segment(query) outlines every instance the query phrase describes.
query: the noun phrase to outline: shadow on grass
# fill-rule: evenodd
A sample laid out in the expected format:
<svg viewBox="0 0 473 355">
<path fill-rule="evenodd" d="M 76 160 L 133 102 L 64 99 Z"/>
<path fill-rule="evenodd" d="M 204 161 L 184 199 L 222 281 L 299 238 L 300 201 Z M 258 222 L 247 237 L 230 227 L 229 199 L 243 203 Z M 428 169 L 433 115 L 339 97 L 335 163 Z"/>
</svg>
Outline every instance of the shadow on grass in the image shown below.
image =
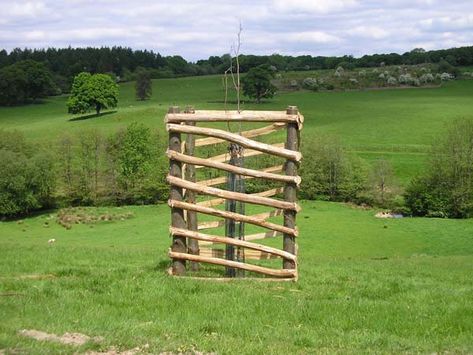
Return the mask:
<svg viewBox="0 0 473 355">
<path fill-rule="evenodd" d="M 68 121 L 72 122 L 77 121 L 87 120 L 90 119 L 99 118 L 103 116 L 113 114 L 117 112 L 117 110 L 112 110 L 114 111 L 109 111 L 98 114 L 100 115 L 95 114 L 91 114 L 83 116 L 75 117 L 68 120 Z"/>
</svg>

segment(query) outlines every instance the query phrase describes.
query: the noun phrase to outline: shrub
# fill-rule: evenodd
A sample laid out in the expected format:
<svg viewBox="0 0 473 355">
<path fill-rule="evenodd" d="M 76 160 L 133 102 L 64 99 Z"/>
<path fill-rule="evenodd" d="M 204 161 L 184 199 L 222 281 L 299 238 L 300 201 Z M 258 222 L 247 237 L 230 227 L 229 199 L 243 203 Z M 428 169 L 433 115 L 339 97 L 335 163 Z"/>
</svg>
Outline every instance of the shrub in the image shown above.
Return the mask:
<svg viewBox="0 0 473 355">
<path fill-rule="evenodd" d="M 302 85 L 305 89 L 316 91 L 318 90 L 318 86 L 317 79 L 315 78 L 308 77 L 303 80 Z"/>
<path fill-rule="evenodd" d="M 310 158 L 306 158 L 301 168 L 302 183 L 300 191 L 300 197 L 307 199 L 326 199 L 336 201 L 356 201 L 359 193 L 363 190 L 366 183 L 366 176 L 364 167 L 361 161 L 347 154 L 341 145 L 338 139 L 332 137 L 317 136 L 311 144 L 303 147 L 303 155 Z"/>
<path fill-rule="evenodd" d="M 53 198 L 53 194 L 55 186 L 55 171 L 52 157 L 44 151 L 36 149 L 23 143 L 9 146 L 1 139 L 3 143 L 0 149 L 0 216 L 9 217 L 26 214 L 34 210 L 50 207 L 54 203 Z M 0 139 L 3 136 L 10 136 L 12 135 L 1 131 Z"/>
<path fill-rule="evenodd" d="M 453 80 L 454 78 L 454 76 L 452 74 L 445 72 L 440 75 L 440 80 L 445 81 Z"/>
<path fill-rule="evenodd" d="M 406 191 L 406 204 L 411 210 L 414 215 L 427 216 L 445 216 L 457 218 L 473 217 L 473 120 L 461 120 L 454 123 L 444 138 L 437 140 L 433 148 L 428 168 L 421 176 L 413 180 Z"/>
<path fill-rule="evenodd" d="M 435 78 L 431 73 L 428 73 L 421 75 L 420 79 L 419 77 L 420 82 L 424 84 L 433 82 L 435 79 Z"/>
<path fill-rule="evenodd" d="M 387 84 L 390 85 L 397 85 L 397 79 L 395 77 L 391 76 L 387 79 Z"/>
</svg>

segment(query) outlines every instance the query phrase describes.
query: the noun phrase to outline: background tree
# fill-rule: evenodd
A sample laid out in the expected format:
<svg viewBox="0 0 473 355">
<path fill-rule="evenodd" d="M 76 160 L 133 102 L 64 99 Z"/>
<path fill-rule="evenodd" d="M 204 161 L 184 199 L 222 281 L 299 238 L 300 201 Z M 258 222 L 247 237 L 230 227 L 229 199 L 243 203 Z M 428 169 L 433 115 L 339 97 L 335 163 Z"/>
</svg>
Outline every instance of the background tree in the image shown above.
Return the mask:
<svg viewBox="0 0 473 355">
<path fill-rule="evenodd" d="M 395 191 L 394 173 L 393 171 L 392 164 L 386 159 L 382 158 L 377 160 L 374 164 L 369 177 L 369 181 L 371 189 L 371 193 L 375 204 L 383 207 L 387 207 L 389 201 L 394 197 Z"/>
<path fill-rule="evenodd" d="M 51 73 L 44 64 L 31 60 L 24 60 L 5 67 L 0 70 L 0 105 L 7 105 L 23 104 L 29 100 L 34 100 L 54 94 L 57 89 L 52 79 Z"/>
<path fill-rule="evenodd" d="M 456 121 L 443 138 L 438 140 L 433 147 L 428 167 L 422 175 L 412 181 L 406 192 L 406 204 L 411 210 L 414 215 L 423 215 L 439 217 L 444 216 L 458 218 L 473 217 L 473 119 Z"/>
<path fill-rule="evenodd" d="M 75 77 L 72 87 L 71 94 L 67 102 L 68 112 L 74 114 L 83 114 L 95 109 L 97 115 L 99 115 L 102 109 L 113 108 L 117 106 L 118 98 L 118 86 L 109 75 L 103 74 L 97 74 L 91 75 L 90 73 L 82 72 Z"/>
<path fill-rule="evenodd" d="M 270 82 L 275 73 L 266 65 L 261 65 L 256 67 L 249 70 L 247 74 L 242 80 L 242 89 L 245 96 L 255 99 L 257 103 L 260 103 L 262 98 L 272 98 L 277 88 Z"/>
<path fill-rule="evenodd" d="M 145 100 L 150 98 L 152 94 L 152 86 L 151 75 L 150 71 L 141 67 L 136 70 L 135 74 L 136 78 L 135 88 L 136 92 L 136 98 L 139 100 Z"/>
</svg>

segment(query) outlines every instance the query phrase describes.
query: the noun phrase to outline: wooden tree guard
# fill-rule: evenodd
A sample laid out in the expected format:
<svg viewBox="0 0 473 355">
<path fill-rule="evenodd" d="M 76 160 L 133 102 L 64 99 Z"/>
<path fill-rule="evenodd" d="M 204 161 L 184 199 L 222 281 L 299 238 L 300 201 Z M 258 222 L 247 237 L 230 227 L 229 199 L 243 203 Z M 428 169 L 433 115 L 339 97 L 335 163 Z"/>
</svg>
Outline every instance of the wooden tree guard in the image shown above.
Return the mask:
<svg viewBox="0 0 473 355">
<path fill-rule="evenodd" d="M 185 275 L 187 270 L 186 261 L 190 261 L 190 271 L 199 271 L 199 263 L 206 263 L 223 266 L 228 269 L 244 270 L 264 275 L 266 280 L 297 280 L 297 239 L 296 215 L 300 210 L 295 194 L 302 180 L 297 174 L 298 165 L 302 157 L 299 148 L 303 117 L 295 106 L 289 106 L 286 111 L 197 111 L 188 107 L 182 114 L 178 106 L 169 107 L 165 120 L 169 138 L 169 147 L 166 153 L 170 162 L 170 169 L 167 180 L 170 185 L 171 231 L 172 243 L 169 253 L 172 263 L 170 274 L 180 276 Z M 229 164 L 229 154 L 223 154 L 205 159 L 194 156 L 196 148 L 228 142 L 245 148 L 244 157 L 266 154 L 285 159 L 285 164 L 257 170 Z M 196 171 L 200 168 L 212 168 L 249 179 L 259 178 L 283 184 L 284 186 L 252 194 L 225 190 L 213 186 L 224 186 L 227 182 L 226 176 L 200 181 L 196 181 Z M 237 223 L 246 223 L 265 228 L 269 231 L 247 235 L 244 240 L 202 233 L 202 230 L 225 226 L 225 220 Z M 236 134 L 221 129 L 206 127 L 198 127 L 197 124 L 206 122 L 265 122 L 270 125 Z M 273 208 L 268 212 L 249 215 L 214 208 L 226 201 L 236 201 Z M 286 127 L 287 133 L 285 144 L 268 144 L 256 141 L 251 138 L 267 135 Z M 282 270 L 245 262 L 249 260 L 261 260 L 282 258 Z M 239 248 L 244 251 L 244 261 L 225 260 L 225 251 L 230 249 Z M 253 242 L 267 238 L 277 238 L 282 236 L 283 250 Z M 198 223 L 197 217 L 199 213 L 224 219 Z M 268 218 L 283 215 L 283 225 L 267 221 Z M 217 197 L 211 200 L 197 202 L 196 195 L 204 195 Z M 273 197 L 283 193 L 282 201 Z M 186 134 L 185 143 L 181 139 L 181 134 Z M 220 249 L 209 246 L 225 246 Z M 195 135 L 205 137 L 196 139 Z"/>
</svg>

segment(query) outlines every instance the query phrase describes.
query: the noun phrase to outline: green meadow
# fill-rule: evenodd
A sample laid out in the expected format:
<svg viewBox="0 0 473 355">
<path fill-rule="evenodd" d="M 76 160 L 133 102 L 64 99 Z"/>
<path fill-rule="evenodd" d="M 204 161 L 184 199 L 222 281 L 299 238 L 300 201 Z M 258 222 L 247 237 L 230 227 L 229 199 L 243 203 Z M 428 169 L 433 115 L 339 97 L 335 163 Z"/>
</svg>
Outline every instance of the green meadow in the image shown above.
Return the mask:
<svg viewBox="0 0 473 355">
<path fill-rule="evenodd" d="M 242 281 L 222 282 L 176 279 L 168 276 L 169 210 L 167 205 L 85 208 L 91 214 L 116 214 L 132 212 L 130 219 L 73 225 L 69 231 L 56 222 L 56 211 L 50 211 L 22 220 L 0 221 L 0 353 L 61 354 L 140 348 L 141 352 L 154 354 L 166 351 L 177 353 L 212 352 L 222 354 L 357 353 L 473 353 L 473 220 L 459 220 L 414 218 L 384 219 L 375 218 L 376 210 L 320 201 L 301 201 L 303 209 L 299 216 L 299 282 L 277 282 Z M 473 80 L 448 82 L 440 88 L 404 89 L 317 93 L 304 91 L 283 93 L 260 105 L 244 103 L 244 109 L 283 110 L 289 105 L 297 105 L 305 117 L 302 140 L 305 145 L 317 134 L 337 135 L 348 150 L 369 162 L 383 156 L 392 162 L 399 181 L 404 185 L 423 168 L 432 141 L 442 135 L 448 123 L 456 118 L 473 118 Z M 163 119 L 169 105 L 192 105 L 197 109 L 223 109 L 222 77 L 216 76 L 154 80 L 152 100 L 141 102 L 135 100 L 133 83 L 121 84 L 118 110 L 98 117 L 81 118 L 68 115 L 65 107 L 66 97 L 54 97 L 29 106 L 0 108 L 0 129 L 19 129 L 31 140 L 52 146 L 63 132 L 79 132 L 83 129 L 94 128 L 110 133 L 135 121 L 164 130 Z M 21 329 L 33 329 L 60 335 L 73 332 L 102 337 L 102 341 L 76 347 L 48 341 L 38 341 L 19 335 Z M 266 242 L 272 246 L 281 243 L 280 239 Z"/>
<path fill-rule="evenodd" d="M 302 144 L 309 144 L 311 137 L 318 134 L 331 134 L 339 137 L 346 148 L 369 162 L 381 157 L 391 160 L 400 183 L 405 184 L 422 169 L 431 143 L 444 132 L 448 123 L 456 119 L 473 117 L 473 80 L 462 80 L 447 83 L 439 88 L 421 88 L 317 93 L 305 91 L 282 93 L 263 104 L 243 103 L 243 109 L 283 110 L 289 105 L 297 105 L 306 118 L 302 136 Z M 41 103 L 18 107 L 0 107 L 0 128 L 21 130 L 28 138 L 52 144 L 64 132 L 75 132 L 89 128 L 111 132 L 134 121 L 153 127 L 164 128 L 163 119 L 169 105 L 192 105 L 197 109 L 224 109 L 224 95 L 221 76 L 206 76 L 185 78 L 153 80 L 153 97 L 147 101 L 135 101 L 133 82 L 120 85 L 119 109 L 99 117 L 89 116 L 85 119 L 67 114 L 65 103 L 67 98 L 63 96 L 50 98 Z M 229 102 L 227 108 L 235 108 L 235 103 Z"/>
<path fill-rule="evenodd" d="M 299 219 L 300 280 L 296 283 L 282 283 L 250 281 L 217 282 L 176 279 L 168 276 L 165 271 L 169 264 L 166 252 L 170 242 L 167 229 L 169 211 L 166 205 L 105 209 L 101 212 L 133 212 L 133 218 L 121 221 L 74 225 L 69 231 L 55 223 L 48 213 L 21 221 L 1 223 L 0 336 L 1 348 L 31 353 L 65 353 L 106 350 L 112 347 L 123 350 L 146 346 L 149 353 L 199 351 L 227 354 L 292 353 L 471 353 L 473 341 L 473 220 L 411 219 L 382 220 L 373 217 L 375 211 L 358 209 L 340 204 L 321 202 L 305 202 Z M 57 334 L 76 332 L 105 338 L 99 343 L 89 343 L 78 348 L 50 342 L 40 342 L 17 335 L 20 329 L 34 329 Z M 52 237 L 56 243 L 47 244 Z"/>
</svg>

